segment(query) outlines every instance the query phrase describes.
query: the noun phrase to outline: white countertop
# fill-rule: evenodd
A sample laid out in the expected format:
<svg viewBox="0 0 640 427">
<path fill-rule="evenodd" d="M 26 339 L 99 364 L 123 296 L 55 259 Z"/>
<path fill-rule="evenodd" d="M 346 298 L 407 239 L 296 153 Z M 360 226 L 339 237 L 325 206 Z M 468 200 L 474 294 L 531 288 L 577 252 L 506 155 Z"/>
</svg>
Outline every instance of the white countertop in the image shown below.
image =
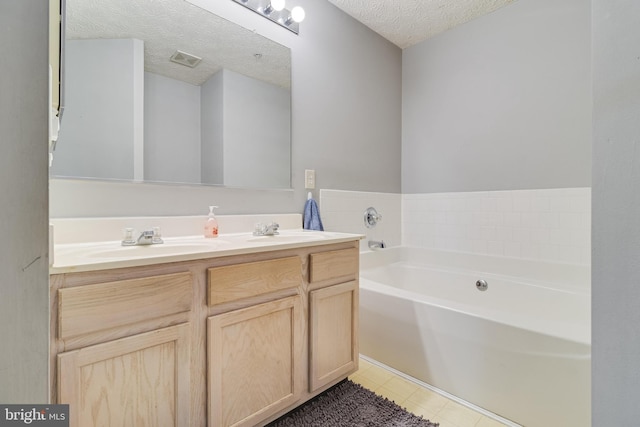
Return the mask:
<svg viewBox="0 0 640 427">
<path fill-rule="evenodd" d="M 294 230 L 280 230 L 277 236 L 254 236 L 250 233 L 221 234 L 216 238 L 205 238 L 201 236 L 172 237 L 164 238 L 164 243 L 144 246 L 122 246 L 120 241 L 110 241 L 83 243 L 57 244 L 54 248 L 54 263 L 50 268 L 50 274 L 56 274 L 111 269 L 192 260 L 253 253 L 339 243 L 363 239 L 364 235 L 332 232 L 309 231 L 300 229 Z"/>
</svg>

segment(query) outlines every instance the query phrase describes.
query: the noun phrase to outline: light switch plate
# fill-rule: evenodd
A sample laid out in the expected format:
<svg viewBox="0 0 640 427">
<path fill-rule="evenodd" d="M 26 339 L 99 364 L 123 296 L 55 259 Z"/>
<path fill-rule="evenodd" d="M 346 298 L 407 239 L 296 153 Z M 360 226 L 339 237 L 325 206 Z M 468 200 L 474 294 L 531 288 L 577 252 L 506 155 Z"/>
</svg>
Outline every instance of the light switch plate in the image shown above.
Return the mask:
<svg viewBox="0 0 640 427">
<path fill-rule="evenodd" d="M 314 189 L 315 187 L 315 170 L 305 170 L 305 189 Z"/>
</svg>

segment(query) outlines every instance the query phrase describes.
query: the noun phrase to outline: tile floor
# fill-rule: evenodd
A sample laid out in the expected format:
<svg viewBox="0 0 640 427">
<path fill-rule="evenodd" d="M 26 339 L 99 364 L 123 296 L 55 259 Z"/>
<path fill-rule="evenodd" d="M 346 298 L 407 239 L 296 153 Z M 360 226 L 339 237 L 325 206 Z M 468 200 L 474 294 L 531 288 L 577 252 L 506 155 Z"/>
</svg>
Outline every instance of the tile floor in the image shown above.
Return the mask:
<svg viewBox="0 0 640 427">
<path fill-rule="evenodd" d="M 391 400 L 415 414 L 420 415 L 433 422 L 440 423 L 440 427 L 504 427 L 505 425 L 497 421 L 404 378 L 386 369 L 361 358 L 359 370 L 348 378 L 353 381 Z"/>
</svg>

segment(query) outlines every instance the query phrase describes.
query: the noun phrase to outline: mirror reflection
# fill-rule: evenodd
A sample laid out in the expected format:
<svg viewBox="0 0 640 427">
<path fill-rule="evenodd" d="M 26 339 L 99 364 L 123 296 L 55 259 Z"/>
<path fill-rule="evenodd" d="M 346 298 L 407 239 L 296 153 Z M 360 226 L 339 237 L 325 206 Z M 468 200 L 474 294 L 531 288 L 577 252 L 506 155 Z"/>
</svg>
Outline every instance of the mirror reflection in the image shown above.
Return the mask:
<svg viewBox="0 0 640 427">
<path fill-rule="evenodd" d="M 53 176 L 219 185 L 260 188 L 290 188 L 290 126 L 291 110 L 289 49 L 182 0 L 67 0 L 65 112 L 52 167 Z"/>
</svg>

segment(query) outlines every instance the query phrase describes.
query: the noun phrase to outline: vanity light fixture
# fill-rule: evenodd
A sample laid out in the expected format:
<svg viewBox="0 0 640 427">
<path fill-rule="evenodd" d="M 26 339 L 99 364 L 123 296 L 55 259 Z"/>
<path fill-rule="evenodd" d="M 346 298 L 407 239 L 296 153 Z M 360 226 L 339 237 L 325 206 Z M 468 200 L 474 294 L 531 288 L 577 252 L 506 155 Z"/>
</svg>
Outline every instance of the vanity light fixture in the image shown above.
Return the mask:
<svg viewBox="0 0 640 427">
<path fill-rule="evenodd" d="M 285 0 L 232 0 L 235 2 L 274 22 L 283 27 L 297 34 L 299 33 L 299 23 L 303 21 L 305 16 L 305 13 L 303 8 L 299 6 L 294 7 L 291 11 L 285 8 Z"/>
<path fill-rule="evenodd" d="M 278 12 L 282 11 L 285 7 L 285 0 L 271 0 L 268 4 L 264 9 L 263 14 L 267 15 L 274 11 L 278 11 Z"/>
<path fill-rule="evenodd" d="M 299 6 L 297 6 L 292 9 L 290 16 L 285 20 L 285 24 L 290 25 L 292 22 L 299 23 L 303 21 L 305 17 L 305 12 L 303 8 Z"/>
</svg>

